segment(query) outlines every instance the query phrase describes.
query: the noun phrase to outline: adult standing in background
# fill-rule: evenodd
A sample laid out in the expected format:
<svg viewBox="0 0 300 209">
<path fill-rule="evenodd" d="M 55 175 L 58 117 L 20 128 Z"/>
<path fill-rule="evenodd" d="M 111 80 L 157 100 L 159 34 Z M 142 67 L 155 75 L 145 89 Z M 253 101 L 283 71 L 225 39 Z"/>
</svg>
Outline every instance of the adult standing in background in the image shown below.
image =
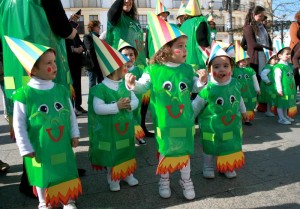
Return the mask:
<svg viewBox="0 0 300 209">
<path fill-rule="evenodd" d="M 243 29 L 243 34 L 245 37 L 247 45 L 247 53 L 250 58 L 250 67 L 253 68 L 256 74 L 260 83 L 260 75 L 261 71 L 266 64 L 266 60 L 263 48 L 270 49 L 268 50 L 273 50 L 272 45 L 272 41 L 264 25 L 263 26 L 263 21 L 265 17 L 265 8 L 258 6 L 253 7 L 255 8 L 250 8 L 246 16 L 245 23 Z"/>
<path fill-rule="evenodd" d="M 116 0 L 112 5 L 108 12 L 107 32 L 106 37 L 106 42 L 112 46 L 116 49 L 118 48 L 119 40 L 122 39 L 138 50 L 138 56 L 135 65 L 136 65 L 143 69 L 146 65 L 145 51 L 144 46 L 144 32 L 138 20 L 137 8 L 133 0 Z"/>
<path fill-rule="evenodd" d="M 100 36 L 100 21 L 98 20 L 91 20 L 88 25 L 88 29 L 89 33 L 84 35 L 83 40 L 85 46 L 87 50 L 87 53 L 90 53 L 92 61 L 92 64 L 91 69 L 88 69 L 89 85 L 89 87 L 92 87 L 102 82 L 103 78 L 102 72 L 101 72 L 94 46 L 93 38 L 92 35 L 94 35 L 98 37 Z"/>
<path fill-rule="evenodd" d="M 290 47 L 292 51 L 292 63 L 294 67 L 294 73 L 296 85 L 298 88 L 300 85 L 300 74 L 299 76 L 300 70 L 299 60 L 300 58 L 300 11 L 298 11 L 295 15 L 295 19 L 296 21 L 291 24 L 290 29 L 290 35 L 291 39 L 290 43 Z"/>
</svg>

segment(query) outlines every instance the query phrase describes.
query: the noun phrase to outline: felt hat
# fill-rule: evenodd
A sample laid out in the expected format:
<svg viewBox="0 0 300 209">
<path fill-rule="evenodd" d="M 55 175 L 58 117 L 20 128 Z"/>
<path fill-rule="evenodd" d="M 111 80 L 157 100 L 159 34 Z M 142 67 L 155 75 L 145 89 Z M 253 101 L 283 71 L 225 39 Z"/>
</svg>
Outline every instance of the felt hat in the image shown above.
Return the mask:
<svg viewBox="0 0 300 209">
<path fill-rule="evenodd" d="M 152 12 L 148 12 L 148 22 L 150 31 L 153 39 L 153 43 L 155 52 L 156 52 L 163 46 L 167 43 L 181 36 L 187 36 L 182 32 L 174 25 L 169 23 L 158 17 L 153 13 Z"/>
<path fill-rule="evenodd" d="M 217 57 L 225 56 L 229 58 L 231 60 L 232 60 L 231 58 L 225 51 L 221 46 L 214 41 L 212 43 L 211 50 L 207 65 L 208 65 L 208 67 L 210 66 L 212 61 Z"/>
<path fill-rule="evenodd" d="M 97 56 L 97 59 L 100 66 L 102 72 L 104 76 L 107 76 L 112 73 L 119 68 L 129 61 L 128 58 L 123 55 L 117 50 L 112 47 L 103 40 L 99 39 L 97 36 L 93 35 L 93 39 L 95 51 Z"/>
<path fill-rule="evenodd" d="M 160 0 L 156 0 L 156 9 L 155 14 L 158 15 L 164 12 L 168 13 L 168 15 L 171 13 L 168 11 L 167 10 L 165 6 L 164 6 Z"/>
<path fill-rule="evenodd" d="M 49 47 L 38 44 L 11 37 L 5 36 L 4 36 L 7 43 L 10 48 L 22 65 L 27 73 L 30 75 L 33 67 L 36 62 L 42 54 L 51 48 Z"/>
<path fill-rule="evenodd" d="M 186 14 L 185 9 L 186 9 L 186 5 L 185 5 L 184 1 L 182 1 L 178 11 L 176 19 L 177 18 L 181 16 Z"/>
<path fill-rule="evenodd" d="M 185 11 L 187 15 L 192 16 L 198 16 L 202 14 L 201 12 L 201 8 L 199 2 L 199 0 L 189 0 L 188 5 L 187 3 Z"/>
<path fill-rule="evenodd" d="M 238 62 L 245 59 L 248 59 L 249 57 L 247 53 L 241 46 L 241 45 L 240 41 L 236 40 L 235 43 L 235 62 Z"/>
</svg>

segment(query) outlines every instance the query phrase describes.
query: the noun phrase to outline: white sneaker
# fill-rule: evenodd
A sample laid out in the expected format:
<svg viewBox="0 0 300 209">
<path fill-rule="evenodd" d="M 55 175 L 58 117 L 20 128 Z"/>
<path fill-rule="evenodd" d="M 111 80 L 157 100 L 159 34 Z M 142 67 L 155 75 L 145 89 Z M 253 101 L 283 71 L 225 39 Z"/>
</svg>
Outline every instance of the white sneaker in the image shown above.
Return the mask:
<svg viewBox="0 0 300 209">
<path fill-rule="evenodd" d="M 169 179 L 161 178 L 160 177 L 159 186 L 159 195 L 163 198 L 169 198 L 171 195 L 170 185 L 170 181 Z"/>
<path fill-rule="evenodd" d="M 134 186 L 138 185 L 139 182 L 138 181 L 133 175 L 134 174 L 132 174 L 128 176 L 123 180 L 129 184 L 127 185 Z"/>
<path fill-rule="evenodd" d="M 109 183 L 110 191 L 115 192 L 120 191 L 120 186 L 119 181 L 112 181 Z"/>
<path fill-rule="evenodd" d="M 276 115 L 271 112 L 265 112 L 265 115 L 268 117 L 274 117 Z"/>
<path fill-rule="evenodd" d="M 203 177 L 206 178 L 211 179 L 215 178 L 215 173 L 213 168 L 203 168 Z"/>
<path fill-rule="evenodd" d="M 191 200 L 195 198 L 195 192 L 194 188 L 193 183 L 191 180 L 191 179 L 185 181 L 185 180 L 180 179 L 179 182 L 179 183 L 181 186 L 183 190 L 183 194 L 186 199 Z"/>
<path fill-rule="evenodd" d="M 288 116 L 285 116 L 285 117 L 288 121 L 292 122 L 296 121 L 294 119 Z"/>
<path fill-rule="evenodd" d="M 40 203 L 38 207 L 38 209 L 51 209 L 51 207 L 50 206 L 46 206 L 46 203 Z"/>
<path fill-rule="evenodd" d="M 290 121 L 284 118 L 281 119 L 280 120 L 279 118 L 278 123 L 285 125 L 289 125 L 292 123 Z"/>
<path fill-rule="evenodd" d="M 235 178 L 237 175 L 235 171 L 234 170 L 232 171 L 233 172 L 227 171 L 224 173 L 227 178 L 232 179 L 230 178 Z"/>
<path fill-rule="evenodd" d="M 76 203 L 68 203 L 68 204 L 63 206 L 63 209 L 77 209 L 76 205 L 74 204 Z"/>
</svg>

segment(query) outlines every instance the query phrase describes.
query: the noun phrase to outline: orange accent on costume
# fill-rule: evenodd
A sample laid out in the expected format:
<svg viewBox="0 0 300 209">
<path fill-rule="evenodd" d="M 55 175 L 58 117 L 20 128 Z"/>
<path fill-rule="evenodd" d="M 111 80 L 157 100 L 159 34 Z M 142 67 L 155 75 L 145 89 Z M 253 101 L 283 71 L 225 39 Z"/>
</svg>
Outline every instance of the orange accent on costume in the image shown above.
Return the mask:
<svg viewBox="0 0 300 209">
<path fill-rule="evenodd" d="M 271 112 L 275 114 L 276 116 L 277 114 L 277 107 L 276 106 L 272 106 L 271 108 Z"/>
<path fill-rule="evenodd" d="M 148 90 L 144 95 L 143 93 L 142 100 L 142 105 L 146 105 L 149 104 L 150 98 L 150 90 Z"/>
<path fill-rule="evenodd" d="M 250 121 L 253 120 L 254 120 L 254 114 L 255 116 L 254 111 L 247 111 L 247 114 Z"/>
<path fill-rule="evenodd" d="M 217 156 L 217 170 L 222 173 L 226 173 L 224 172 L 229 171 L 231 172 L 236 169 L 238 169 L 244 166 L 245 162 L 245 160 L 244 153 L 241 151 L 231 154 L 222 156 Z"/>
<path fill-rule="evenodd" d="M 136 125 L 134 126 L 135 132 L 135 138 L 138 140 L 145 138 L 145 134 L 143 130 L 140 125 Z"/>
<path fill-rule="evenodd" d="M 76 95 L 75 96 L 75 91 L 73 85 L 70 85 L 70 90 L 72 99 L 75 99 Z"/>
<path fill-rule="evenodd" d="M 134 159 L 130 159 L 132 160 L 129 160 L 113 167 L 111 172 L 112 174 L 111 178 L 115 181 L 126 178 L 128 176 L 133 173 L 136 169 L 136 160 Z"/>
<path fill-rule="evenodd" d="M 176 157 L 163 157 L 160 161 L 157 168 L 156 173 L 156 174 L 160 174 L 171 173 L 177 170 L 180 170 L 186 166 L 190 158 L 189 154 L 184 156 Z"/>
<path fill-rule="evenodd" d="M 52 206 L 56 206 L 61 203 L 65 205 L 68 203 L 69 199 L 75 200 L 78 196 L 80 194 L 82 194 L 82 187 L 81 182 L 79 178 L 78 178 L 52 186 L 46 189 L 45 196 L 47 205 L 49 204 Z"/>
<path fill-rule="evenodd" d="M 288 116 L 292 118 L 293 117 L 297 114 L 297 106 L 295 106 L 288 109 Z"/>
</svg>

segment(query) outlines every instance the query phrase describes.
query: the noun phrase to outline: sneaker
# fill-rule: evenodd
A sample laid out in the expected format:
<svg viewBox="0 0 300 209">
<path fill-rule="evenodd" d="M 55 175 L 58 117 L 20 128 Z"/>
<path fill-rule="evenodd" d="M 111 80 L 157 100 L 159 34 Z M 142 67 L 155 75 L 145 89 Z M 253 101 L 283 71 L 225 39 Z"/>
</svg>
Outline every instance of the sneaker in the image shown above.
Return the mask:
<svg viewBox="0 0 300 209">
<path fill-rule="evenodd" d="M 284 118 L 281 119 L 280 120 L 279 118 L 278 123 L 285 125 L 289 125 L 292 123 L 290 121 Z"/>
<path fill-rule="evenodd" d="M 285 117 L 288 121 L 292 122 L 296 121 L 294 119 L 288 116 L 285 116 Z"/>
<path fill-rule="evenodd" d="M 143 139 L 139 139 L 138 141 L 139 145 L 146 145 L 147 142 Z"/>
<path fill-rule="evenodd" d="M 123 180 L 128 183 L 129 186 L 134 186 L 138 185 L 139 182 L 138 181 L 133 175 L 134 174 L 132 174 L 128 176 Z"/>
<path fill-rule="evenodd" d="M 0 160 L 0 172 L 4 172 L 6 171 L 11 167 L 6 163 L 4 163 L 4 162 Z"/>
<path fill-rule="evenodd" d="M 227 171 L 224 173 L 227 178 L 232 179 L 230 178 L 235 178 L 237 175 L 235 171 L 234 170 L 232 171 L 233 172 Z"/>
<path fill-rule="evenodd" d="M 115 192 L 120 191 L 120 186 L 119 181 L 112 181 L 109 183 L 110 191 Z"/>
<path fill-rule="evenodd" d="M 187 200 L 191 200 L 195 198 L 195 192 L 194 188 L 193 183 L 190 178 L 189 180 L 184 180 L 180 179 L 179 182 L 179 183 L 181 186 L 183 190 L 183 194 L 184 196 Z"/>
<path fill-rule="evenodd" d="M 215 173 L 213 168 L 203 168 L 203 177 L 206 178 L 211 179 L 215 178 Z"/>
<path fill-rule="evenodd" d="M 40 203 L 38 207 L 38 209 L 51 209 L 51 207 L 50 206 L 46 206 L 46 203 Z"/>
<path fill-rule="evenodd" d="M 169 179 L 161 178 L 160 177 L 159 186 L 159 195 L 163 198 L 169 198 L 171 196 L 170 181 Z"/>
<path fill-rule="evenodd" d="M 270 117 L 274 117 L 275 115 L 271 112 L 265 112 L 265 116 Z"/>
<path fill-rule="evenodd" d="M 73 203 L 68 203 L 68 204 L 63 206 L 63 209 L 77 209 L 76 204 L 75 206 L 75 201 L 74 203 L 72 202 Z"/>
</svg>

